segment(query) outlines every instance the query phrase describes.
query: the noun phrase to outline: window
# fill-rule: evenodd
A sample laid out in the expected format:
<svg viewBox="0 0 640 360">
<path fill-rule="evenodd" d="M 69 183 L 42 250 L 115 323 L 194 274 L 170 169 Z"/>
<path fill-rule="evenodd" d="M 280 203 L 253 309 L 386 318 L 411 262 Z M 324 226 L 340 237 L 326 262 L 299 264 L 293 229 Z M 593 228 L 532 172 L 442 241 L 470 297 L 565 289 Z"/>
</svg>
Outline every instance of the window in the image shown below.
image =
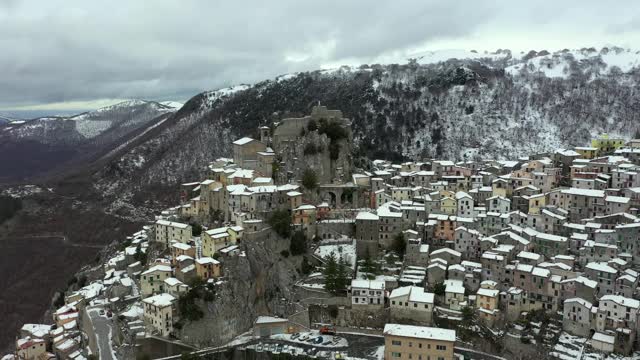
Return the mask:
<svg viewBox="0 0 640 360">
<path fill-rule="evenodd" d="M 436 349 L 442 351 L 444 351 L 448 348 L 444 345 L 438 345 L 437 344 Z"/>
<path fill-rule="evenodd" d="M 391 354 L 393 358 L 401 358 L 401 353 L 397 352 L 392 352 Z"/>
<path fill-rule="evenodd" d="M 401 346 L 402 342 L 401 344 L 401 341 L 397 340 L 392 340 L 392 345 L 395 346 Z"/>
</svg>

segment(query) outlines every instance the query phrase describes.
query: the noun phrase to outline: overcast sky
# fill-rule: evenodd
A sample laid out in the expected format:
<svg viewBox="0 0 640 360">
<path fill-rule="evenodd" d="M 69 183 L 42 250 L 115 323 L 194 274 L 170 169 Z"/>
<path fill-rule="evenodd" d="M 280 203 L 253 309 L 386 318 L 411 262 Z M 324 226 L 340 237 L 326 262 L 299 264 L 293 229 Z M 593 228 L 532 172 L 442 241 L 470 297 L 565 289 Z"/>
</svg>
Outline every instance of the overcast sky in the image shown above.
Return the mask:
<svg viewBox="0 0 640 360">
<path fill-rule="evenodd" d="M 417 51 L 445 49 L 490 50 L 509 48 L 515 51 L 572 48 L 612 45 L 636 48 L 640 41 L 640 1 L 610 2 L 599 0 L 561 1 L 490 1 L 430 1 L 426 0 L 360 1 L 337 0 L 313 1 L 294 0 L 256 1 L 194 1 L 184 0 L 162 1 L 108 1 L 0 0 L 0 109 L 33 108 L 92 108 L 121 99 L 134 98 L 183 101 L 200 92 L 241 83 L 251 83 L 291 72 L 316 69 L 330 64 L 369 63 L 392 56 L 400 58 Z"/>
</svg>

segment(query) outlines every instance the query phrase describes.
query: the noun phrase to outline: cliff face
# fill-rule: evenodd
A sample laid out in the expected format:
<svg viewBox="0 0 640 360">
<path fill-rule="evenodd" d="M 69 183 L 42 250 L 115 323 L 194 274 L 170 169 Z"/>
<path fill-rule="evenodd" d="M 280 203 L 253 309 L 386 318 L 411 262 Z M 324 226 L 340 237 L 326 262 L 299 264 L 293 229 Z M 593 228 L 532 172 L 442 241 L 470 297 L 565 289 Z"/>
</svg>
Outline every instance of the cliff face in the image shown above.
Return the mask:
<svg viewBox="0 0 640 360">
<path fill-rule="evenodd" d="M 204 316 L 200 321 L 186 323 L 181 330 L 181 338 L 186 342 L 201 346 L 215 346 L 227 343 L 237 336 L 249 330 L 258 315 L 273 315 L 286 316 L 297 311 L 296 305 L 288 300 L 293 298 L 292 290 L 297 276 L 297 268 L 301 259 L 292 257 L 285 258 L 280 255 L 281 251 L 289 248 L 289 241 L 278 237 L 275 233 L 270 233 L 266 239 L 246 241 L 243 245 L 247 255 L 227 259 L 223 261 L 224 273 L 223 282 L 216 286 L 215 300 L 211 302 L 198 301 L 199 305 L 204 312 Z"/>
</svg>

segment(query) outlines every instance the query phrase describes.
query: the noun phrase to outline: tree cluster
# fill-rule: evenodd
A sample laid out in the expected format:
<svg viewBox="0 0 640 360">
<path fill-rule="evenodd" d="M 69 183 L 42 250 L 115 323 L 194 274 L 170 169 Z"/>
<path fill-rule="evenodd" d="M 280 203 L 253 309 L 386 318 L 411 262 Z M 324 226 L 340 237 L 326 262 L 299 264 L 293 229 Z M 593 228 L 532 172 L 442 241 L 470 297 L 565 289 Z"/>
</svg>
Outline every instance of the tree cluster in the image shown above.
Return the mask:
<svg viewBox="0 0 640 360">
<path fill-rule="evenodd" d="M 325 278 L 325 289 L 334 294 L 343 293 L 350 283 L 350 278 L 348 274 L 346 263 L 341 258 L 338 262 L 334 253 L 331 253 L 326 262 L 323 274 Z"/>
</svg>

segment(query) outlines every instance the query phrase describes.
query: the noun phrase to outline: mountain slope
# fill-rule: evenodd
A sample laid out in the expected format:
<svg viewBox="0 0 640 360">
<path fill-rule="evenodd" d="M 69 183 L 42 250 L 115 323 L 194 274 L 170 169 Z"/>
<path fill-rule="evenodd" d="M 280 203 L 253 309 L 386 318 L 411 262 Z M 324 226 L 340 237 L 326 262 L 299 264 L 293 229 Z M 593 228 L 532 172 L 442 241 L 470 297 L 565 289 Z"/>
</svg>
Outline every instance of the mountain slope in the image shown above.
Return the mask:
<svg viewBox="0 0 640 360">
<path fill-rule="evenodd" d="M 256 128 L 289 115 L 304 115 L 319 101 L 330 108 L 341 109 L 353 122 L 353 130 L 358 156 L 401 158 L 443 157 L 460 160 L 477 158 L 513 158 L 531 153 L 549 151 L 559 147 L 586 144 L 592 136 L 605 132 L 630 138 L 639 126 L 639 104 L 636 100 L 636 85 L 640 83 L 640 74 L 635 66 L 628 66 L 624 71 L 618 66 L 606 66 L 603 61 L 614 50 L 628 59 L 640 58 L 634 51 L 604 49 L 594 52 L 589 49 L 551 54 L 543 51 L 514 57 L 509 51 L 487 54 L 472 53 L 471 58 L 440 61 L 445 55 L 424 54 L 403 65 L 367 65 L 280 76 L 276 80 L 198 94 L 160 126 L 146 134 L 137 144 L 126 149 L 95 176 L 96 188 L 108 196 L 118 196 L 126 202 L 138 191 L 151 186 L 165 186 L 197 178 L 203 174 L 205 164 L 219 156 L 229 156 L 233 138 L 256 135 Z M 543 58 L 562 59 L 562 76 L 552 76 L 533 63 L 544 64 Z M 513 71 L 515 65 L 527 70 Z M 122 179 L 136 179 L 133 183 Z"/>
<path fill-rule="evenodd" d="M 119 145 L 141 129 L 151 126 L 158 117 L 176 111 L 174 107 L 148 101 L 131 100 L 93 111 L 67 117 L 58 116 L 52 117 L 43 117 L 25 121 L 14 121 L 0 125 L 0 166 L 7 170 L 0 175 L 0 180 L 13 181 L 41 176 L 54 171 L 60 171 L 61 167 L 72 164 L 78 166 Z"/>
</svg>

